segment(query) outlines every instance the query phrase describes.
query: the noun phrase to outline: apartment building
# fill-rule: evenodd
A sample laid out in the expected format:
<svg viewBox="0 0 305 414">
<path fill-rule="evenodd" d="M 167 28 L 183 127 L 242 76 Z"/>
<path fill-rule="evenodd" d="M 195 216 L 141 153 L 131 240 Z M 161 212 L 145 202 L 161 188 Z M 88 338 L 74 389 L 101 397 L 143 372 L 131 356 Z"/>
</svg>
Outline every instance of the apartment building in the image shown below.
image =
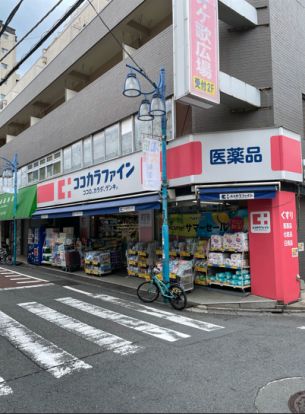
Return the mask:
<svg viewBox="0 0 305 414">
<path fill-rule="evenodd" d="M 120 45 L 125 46 L 139 66 L 157 83 L 161 67 L 166 73 L 167 148 L 168 165 L 170 230 L 172 246 L 178 256 L 178 243 L 184 243 L 183 247 L 206 245 L 207 265 L 200 276 L 200 270 L 195 271 L 195 279 L 200 285 L 246 287 L 237 280 L 245 277 L 252 293 L 288 303 L 297 300 L 300 290 L 299 274 L 305 278 L 303 244 L 305 235 L 303 170 L 305 69 L 303 48 L 305 4 L 302 0 L 277 0 L 203 0 L 190 0 L 198 7 L 216 4 L 219 41 L 219 103 L 211 103 L 207 109 L 193 100 L 184 99 L 177 73 L 190 45 L 179 23 L 183 10 L 179 10 L 179 0 L 111 0 L 100 12 L 110 31 L 96 15 L 0 113 L 0 155 L 10 159 L 17 153 L 20 166 L 18 177 L 20 190 L 37 185 L 37 209 L 32 216 L 20 220 L 21 252 L 26 253 L 27 236 L 29 229 L 40 226 L 56 228 L 63 233 L 64 226 L 74 228 L 79 239 L 95 239 L 99 238 L 98 223 L 106 223 L 108 215 L 117 215 L 126 227 L 137 228 L 138 243 L 160 242 L 160 195 L 156 192 L 143 189 L 142 144 L 146 137 L 157 139 L 161 136 L 160 118 L 145 123 L 138 120 L 139 99 L 127 99 L 122 94 L 127 73 L 126 63 L 134 64 Z M 222 244 L 236 233 L 243 238 L 242 249 L 233 252 Z M 144 273 L 134 267 L 129 273 Z M 150 86 L 141 81 L 144 90 Z M 217 266 L 229 271 L 217 271 Z M 189 256 L 195 258 L 193 249 Z"/>
<path fill-rule="evenodd" d="M 8 26 L 0 38 L 0 57 L 1 61 L 0 66 L 0 79 L 3 79 L 8 72 L 13 68 L 16 63 L 16 50 L 13 51 L 6 57 L 2 60 L 2 59 L 7 53 L 16 43 L 17 39 L 16 34 L 14 29 Z M 0 86 L 0 110 L 2 106 L 4 100 L 6 104 L 7 95 L 10 90 L 16 86 L 17 80 L 17 75 L 15 72 L 7 81 Z M 0 19 L 0 29 L 3 27 L 3 23 Z"/>
</svg>

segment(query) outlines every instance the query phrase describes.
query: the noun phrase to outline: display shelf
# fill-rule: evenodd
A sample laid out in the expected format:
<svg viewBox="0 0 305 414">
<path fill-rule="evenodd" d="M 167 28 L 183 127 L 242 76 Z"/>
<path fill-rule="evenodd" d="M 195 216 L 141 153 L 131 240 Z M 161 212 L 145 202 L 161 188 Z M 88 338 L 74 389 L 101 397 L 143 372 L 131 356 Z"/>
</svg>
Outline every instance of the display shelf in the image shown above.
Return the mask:
<svg viewBox="0 0 305 414">
<path fill-rule="evenodd" d="M 150 266 L 148 264 L 139 260 L 138 262 L 138 266 L 142 268 L 147 268 Z"/>
<path fill-rule="evenodd" d="M 202 280 L 195 278 L 194 283 L 194 284 L 199 285 L 208 286 L 208 282 L 206 280 Z"/>
<path fill-rule="evenodd" d="M 131 265 L 138 265 L 138 261 L 136 260 L 134 260 L 128 259 L 128 264 Z"/>
<path fill-rule="evenodd" d="M 177 257 L 179 254 L 177 251 L 173 250 L 172 249 L 169 253 L 169 255 L 173 257 Z"/>
<path fill-rule="evenodd" d="M 192 258 L 193 256 L 192 254 L 186 251 L 180 251 L 179 256 L 180 254 L 180 257 L 188 258 Z"/>
<path fill-rule="evenodd" d="M 238 285 L 233 285 L 229 283 L 225 282 L 222 282 L 212 281 L 208 279 L 207 281 L 208 285 L 215 285 L 223 287 L 230 287 L 240 289 L 246 289 L 251 287 L 251 285 L 242 285 L 244 286 Z"/>
<path fill-rule="evenodd" d="M 194 258 L 203 259 L 207 257 L 205 253 L 203 253 L 195 252 L 194 254 Z"/>
<path fill-rule="evenodd" d="M 148 256 L 148 252 L 146 251 L 140 251 L 139 249 L 138 254 L 138 255 L 144 258 L 147 258 Z"/>
<path fill-rule="evenodd" d="M 160 249 L 156 249 L 156 255 L 158 256 L 162 256 L 163 254 L 162 250 Z"/>
<path fill-rule="evenodd" d="M 200 272 L 207 272 L 208 268 L 206 267 L 199 266 L 195 266 L 194 269 L 195 271 Z"/>
<path fill-rule="evenodd" d="M 209 251 L 214 252 L 222 252 L 239 253 L 247 253 L 250 251 L 246 250 L 239 250 L 227 248 L 226 249 L 222 248 L 217 248 L 219 249 L 213 248 L 209 248 Z"/>
<path fill-rule="evenodd" d="M 241 266 L 243 267 L 239 266 L 225 265 L 220 265 L 208 264 L 208 267 L 223 268 L 237 270 L 250 269 L 250 266 Z"/>
<path fill-rule="evenodd" d="M 139 253 L 135 250 L 128 249 L 130 250 L 126 251 L 128 252 L 128 254 L 132 255 L 136 255 Z"/>
</svg>

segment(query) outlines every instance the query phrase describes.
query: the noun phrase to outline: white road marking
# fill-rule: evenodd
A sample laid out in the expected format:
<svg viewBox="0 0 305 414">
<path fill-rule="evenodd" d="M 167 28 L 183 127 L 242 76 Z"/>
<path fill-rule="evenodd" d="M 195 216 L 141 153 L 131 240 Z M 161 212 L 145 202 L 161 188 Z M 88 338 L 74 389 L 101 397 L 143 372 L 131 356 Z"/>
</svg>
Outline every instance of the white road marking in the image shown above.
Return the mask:
<svg viewBox="0 0 305 414">
<path fill-rule="evenodd" d="M 4 275 L 5 278 L 11 278 L 9 279 L 16 278 L 23 278 L 23 276 L 21 275 L 17 275 L 12 274 L 8 275 Z"/>
<path fill-rule="evenodd" d="M 0 396 L 3 396 L 8 395 L 13 393 L 13 390 L 6 384 L 5 380 L 1 377 L 0 378 Z"/>
<path fill-rule="evenodd" d="M 31 280 L 29 281 L 17 281 L 16 284 L 22 284 L 33 283 L 31 284 L 36 283 L 41 283 L 39 281 Z"/>
<path fill-rule="evenodd" d="M 10 271 L 6 273 L 2 273 L 4 274 L 16 276 L 19 275 L 25 277 L 30 278 L 48 283 L 48 280 L 45 280 L 34 276 L 21 273 L 16 271 L 11 271 L 13 272 L 9 273 Z"/>
<path fill-rule="evenodd" d="M 80 360 L 71 354 L 58 347 L 53 343 L 45 339 L 32 331 L 6 314 L 0 311 L 0 335 L 6 338 L 18 349 L 27 355 L 38 365 L 52 374 L 55 378 L 59 378 L 65 375 L 70 374 L 74 371 L 78 371 L 82 369 L 87 369 L 92 368 L 90 365 Z"/>
<path fill-rule="evenodd" d="M 152 308 L 148 306 L 107 295 L 99 294 L 94 294 L 87 292 L 68 286 L 64 286 L 64 288 L 86 295 L 93 298 L 117 305 L 143 313 L 148 315 L 153 316 L 197 329 L 210 332 L 216 330 L 225 328 L 222 326 L 213 324 L 201 321 L 187 317 L 175 314 L 162 310 Z"/>
<path fill-rule="evenodd" d="M 54 286 L 54 284 L 52 283 L 45 283 L 43 284 L 34 285 L 28 286 L 19 286 L 4 288 L 0 288 L 0 292 L 3 291 L 19 289 L 32 288 L 41 287 L 45 287 Z"/>
<path fill-rule="evenodd" d="M 80 321 L 36 302 L 20 303 L 18 305 L 32 313 L 68 331 L 96 344 L 104 349 L 113 351 L 115 353 L 122 355 L 134 354 L 142 348 L 132 344 L 132 342 L 125 340 L 118 336 L 114 335 L 81 322 Z"/>
<path fill-rule="evenodd" d="M 191 336 L 171 329 L 159 327 L 160 326 L 147 322 L 122 314 L 91 304 L 69 297 L 65 298 L 60 298 L 56 300 L 67 305 L 104 319 L 110 320 L 121 325 L 164 340 L 166 341 L 173 342 L 177 341 L 177 340 L 190 337 Z"/>
<path fill-rule="evenodd" d="M 29 280 L 29 278 L 28 277 L 24 277 L 20 276 L 18 277 L 11 277 L 10 280 Z"/>
</svg>

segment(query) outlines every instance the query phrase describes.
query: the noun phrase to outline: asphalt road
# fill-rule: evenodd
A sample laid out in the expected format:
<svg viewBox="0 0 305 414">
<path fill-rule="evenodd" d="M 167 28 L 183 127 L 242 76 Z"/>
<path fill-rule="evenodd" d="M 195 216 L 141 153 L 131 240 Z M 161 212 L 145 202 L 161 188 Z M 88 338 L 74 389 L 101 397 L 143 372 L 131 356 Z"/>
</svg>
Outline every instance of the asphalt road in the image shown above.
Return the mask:
<svg viewBox="0 0 305 414">
<path fill-rule="evenodd" d="M 229 315 L 198 314 L 188 311 L 178 312 L 162 302 L 146 307 L 140 303 L 133 293 L 64 278 L 65 274 L 19 266 L 18 271 L 22 275 L 2 274 L 14 280 L 14 289 L 0 288 L 0 413 L 21 412 L 41 413 L 148 412 L 232 413 L 261 412 L 289 412 L 287 403 L 290 395 L 305 388 L 305 369 L 304 358 L 305 330 L 298 329 L 305 324 L 305 316 L 278 314 Z M 16 285 L 18 280 L 28 282 L 23 273 L 43 280 L 39 282 Z"/>
</svg>

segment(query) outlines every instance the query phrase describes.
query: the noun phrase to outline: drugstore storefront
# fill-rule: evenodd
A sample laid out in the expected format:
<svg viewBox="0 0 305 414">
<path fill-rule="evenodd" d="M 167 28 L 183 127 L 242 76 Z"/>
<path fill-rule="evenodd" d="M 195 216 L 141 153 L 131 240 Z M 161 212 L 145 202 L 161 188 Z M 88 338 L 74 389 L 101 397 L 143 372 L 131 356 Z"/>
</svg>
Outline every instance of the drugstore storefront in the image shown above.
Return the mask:
<svg viewBox="0 0 305 414">
<path fill-rule="evenodd" d="M 281 128 L 262 129 L 190 135 L 169 142 L 167 153 L 170 192 L 169 207 L 171 270 L 172 277 L 192 277 L 196 284 L 247 289 L 256 295 L 288 303 L 298 300 L 300 291 L 298 252 L 297 217 L 295 197 L 295 185 L 302 180 L 301 145 L 299 136 Z M 106 274 L 117 267 L 126 266 L 130 275 L 146 277 L 149 265 L 155 264 L 162 265 L 160 200 L 158 192 L 148 192 L 143 189 L 142 153 L 138 153 L 58 178 L 38 185 L 38 208 L 33 217 L 53 222 L 48 231 L 45 259 L 55 257 L 50 250 L 50 245 L 54 243 L 64 249 L 68 241 L 84 248 L 83 260 L 86 272 L 98 275 Z M 73 218 L 79 220 L 78 235 L 68 223 Z M 121 259 L 115 256 L 112 252 L 121 252 Z M 62 253 L 59 248 L 56 258 L 60 257 Z M 57 220 L 63 220 L 60 227 Z"/>
<path fill-rule="evenodd" d="M 302 160 L 300 136 L 282 128 L 262 129 L 201 134 L 186 136 L 173 142 L 168 153 L 170 186 L 176 189 L 177 199 L 192 197 L 200 215 L 199 221 L 195 224 L 197 238 L 208 239 L 208 249 L 207 268 L 213 268 L 206 278 L 208 284 L 243 286 L 250 282 L 252 294 L 288 303 L 298 300 L 300 293 L 296 200 L 297 183 L 302 181 Z M 214 211 L 202 212 L 208 206 L 214 206 Z"/>
</svg>

